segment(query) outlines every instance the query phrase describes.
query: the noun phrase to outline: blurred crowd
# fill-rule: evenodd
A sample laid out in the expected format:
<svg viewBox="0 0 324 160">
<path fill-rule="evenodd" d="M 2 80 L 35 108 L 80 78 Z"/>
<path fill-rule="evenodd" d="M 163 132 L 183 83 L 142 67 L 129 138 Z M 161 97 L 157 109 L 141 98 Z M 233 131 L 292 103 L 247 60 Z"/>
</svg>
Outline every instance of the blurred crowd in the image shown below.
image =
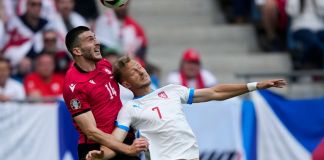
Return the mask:
<svg viewBox="0 0 324 160">
<path fill-rule="evenodd" d="M 101 52 L 104 57 L 112 63 L 119 57 L 123 55 L 128 55 L 136 60 L 148 70 L 152 80 L 152 87 L 156 88 L 160 86 L 160 69 L 147 61 L 148 44 L 148 40 L 143 29 L 140 25 L 129 13 L 129 8 L 131 1 L 123 7 L 115 10 L 106 8 L 102 11 L 99 6 L 98 0 L 89 0 L 85 1 L 77 0 L 0 0 L 0 102 L 4 102 L 12 100 L 48 100 L 62 97 L 62 89 L 64 81 L 64 75 L 73 61 L 65 46 L 65 35 L 71 29 L 78 26 L 89 26 L 96 34 L 96 38 L 101 42 Z M 201 68 L 200 53 L 192 48 L 184 51 L 179 68 L 168 76 L 168 83 L 175 83 L 184 85 L 189 87 L 200 88 L 211 86 L 216 84 L 216 78 L 209 72 Z"/>
<path fill-rule="evenodd" d="M 217 0 L 219 3 L 225 15 L 228 22 L 236 24 L 249 23 L 253 24 L 255 26 L 259 45 L 264 51 L 271 52 L 276 52 L 289 51 L 292 59 L 294 68 L 295 70 L 322 69 L 324 68 L 324 7 L 324 0 Z"/>
</svg>

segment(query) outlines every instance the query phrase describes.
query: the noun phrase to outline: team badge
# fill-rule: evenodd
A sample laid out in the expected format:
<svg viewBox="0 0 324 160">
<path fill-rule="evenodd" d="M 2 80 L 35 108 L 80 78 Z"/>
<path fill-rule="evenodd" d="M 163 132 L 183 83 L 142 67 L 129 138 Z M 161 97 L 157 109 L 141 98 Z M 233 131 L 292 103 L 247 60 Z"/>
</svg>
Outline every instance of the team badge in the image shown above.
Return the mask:
<svg viewBox="0 0 324 160">
<path fill-rule="evenodd" d="M 77 99 L 73 99 L 70 101 L 70 105 L 73 110 L 76 110 L 81 108 L 81 104 L 79 100 Z"/>
<path fill-rule="evenodd" d="M 167 99 L 168 97 L 168 95 L 163 91 L 161 92 L 160 93 L 159 91 L 158 96 L 164 99 Z"/>
</svg>

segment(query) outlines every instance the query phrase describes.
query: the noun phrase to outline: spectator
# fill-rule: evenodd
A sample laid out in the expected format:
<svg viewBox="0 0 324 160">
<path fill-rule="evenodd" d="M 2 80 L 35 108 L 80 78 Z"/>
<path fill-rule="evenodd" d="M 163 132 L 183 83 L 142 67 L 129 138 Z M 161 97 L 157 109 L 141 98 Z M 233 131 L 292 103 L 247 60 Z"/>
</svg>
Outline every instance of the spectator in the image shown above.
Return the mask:
<svg viewBox="0 0 324 160">
<path fill-rule="evenodd" d="M 54 20 L 53 22 L 59 34 L 60 46 L 64 46 L 64 38 L 68 31 L 78 26 L 87 26 L 86 20 L 79 14 L 73 11 L 73 10 L 75 6 L 75 0 L 55 0 L 57 8 L 58 13 L 54 16 Z"/>
<path fill-rule="evenodd" d="M 25 57 L 19 62 L 18 66 L 13 69 L 13 71 L 12 78 L 16 80 L 21 83 L 23 83 L 24 80 L 26 76 L 32 72 L 32 60 L 30 58 L 26 57 Z"/>
<path fill-rule="evenodd" d="M 0 102 L 4 102 L 12 100 L 21 100 L 25 99 L 25 92 L 22 84 L 10 78 L 10 71 L 11 71 L 10 67 L 10 63 L 9 61 L 5 59 L 0 57 Z"/>
<path fill-rule="evenodd" d="M 3 1 L 0 1 L 0 50 L 2 50 L 2 48 L 4 45 L 5 29 L 5 22 L 7 21 L 7 17 L 5 12 L 4 9 Z"/>
<path fill-rule="evenodd" d="M 292 20 L 291 25 L 291 30 L 293 33 L 293 38 L 297 41 L 302 43 L 303 49 L 302 54 L 299 61 L 303 67 L 310 68 L 323 68 L 324 42 L 324 14 L 323 9 L 324 5 L 324 1 L 320 0 L 289 0 L 286 10 Z"/>
<path fill-rule="evenodd" d="M 251 0 L 232 0 L 233 8 L 233 19 L 234 23 L 238 24 L 243 23 L 248 21 L 250 12 Z"/>
<path fill-rule="evenodd" d="M 129 3 L 122 7 L 113 11 L 108 9 L 106 13 L 99 17 L 95 25 L 95 30 L 97 37 L 101 42 L 104 45 L 108 47 L 116 50 L 120 53 L 125 53 L 130 54 L 131 57 L 137 57 L 145 61 L 146 52 L 147 48 L 147 39 L 144 32 L 142 28 L 128 13 Z"/>
<path fill-rule="evenodd" d="M 7 38 L 8 36 L 7 42 L 4 48 L 4 56 L 10 60 L 14 66 L 18 64 L 25 56 L 32 58 L 36 57 L 37 53 L 40 53 L 43 48 L 42 31 L 50 27 L 48 20 L 40 17 L 40 15 L 42 4 L 42 0 L 27 0 L 27 6 L 26 13 L 23 15 L 18 17 L 14 17 L 8 21 L 8 27 Z"/>
<path fill-rule="evenodd" d="M 169 83 L 175 84 L 179 84 L 184 86 L 198 89 L 208 87 L 210 87 L 216 84 L 217 82 L 216 78 L 208 71 L 204 69 L 201 68 L 201 65 L 200 54 L 194 49 L 191 48 L 186 50 L 183 54 L 182 60 L 181 62 L 179 71 L 175 72 L 169 74 L 167 81 Z"/>
<path fill-rule="evenodd" d="M 261 13 L 261 20 L 260 27 L 264 32 L 264 36 L 262 33 L 261 40 L 261 47 L 266 51 L 279 51 L 284 49 L 285 45 L 285 41 L 282 41 L 282 39 L 285 39 L 285 35 L 287 26 L 287 22 L 288 20 L 287 15 L 285 11 L 286 0 L 255 0 L 255 2 L 259 9 Z"/>
<path fill-rule="evenodd" d="M 53 16 L 56 12 L 55 0 L 41 0 L 42 3 L 41 10 L 40 14 L 42 18 L 44 18 L 50 20 L 54 17 Z M 28 0 L 18 0 L 14 9 L 16 10 L 16 15 L 20 16 L 21 15 L 25 14 L 27 10 L 28 4 Z"/>
<path fill-rule="evenodd" d="M 5 29 L 4 22 L 0 17 L 0 50 L 2 50 L 2 48 L 4 45 L 4 41 Z"/>
<path fill-rule="evenodd" d="M 16 12 L 16 8 L 18 1 L 19 0 L 3 0 L 0 2 L 2 6 L 1 11 L 0 11 L 3 17 L 3 18 L 5 17 L 4 21 L 8 20 L 8 19 L 13 17 L 17 15 Z"/>
<path fill-rule="evenodd" d="M 58 73 L 63 74 L 63 76 L 68 69 L 72 61 L 68 54 L 65 50 L 59 48 L 58 45 L 58 39 L 57 32 L 54 30 L 47 30 L 43 32 L 43 36 L 44 46 L 43 52 L 45 53 L 52 54 L 50 55 L 54 56 L 55 62 L 55 72 Z"/>
<path fill-rule="evenodd" d="M 54 58 L 52 55 L 45 53 L 41 53 L 36 59 L 35 68 L 35 72 L 32 73 L 27 76 L 24 82 L 24 86 L 27 94 L 27 97 L 32 99 L 53 98 L 57 98 L 61 96 L 62 96 L 63 89 L 64 77 L 60 75 L 54 73 L 55 64 L 54 62 Z"/>
</svg>

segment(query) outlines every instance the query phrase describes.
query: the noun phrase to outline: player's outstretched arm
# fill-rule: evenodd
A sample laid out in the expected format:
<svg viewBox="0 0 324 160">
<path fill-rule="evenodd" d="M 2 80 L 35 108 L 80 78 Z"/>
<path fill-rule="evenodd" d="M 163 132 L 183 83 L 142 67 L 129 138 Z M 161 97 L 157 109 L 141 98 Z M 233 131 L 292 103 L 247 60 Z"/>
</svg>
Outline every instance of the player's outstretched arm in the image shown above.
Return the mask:
<svg viewBox="0 0 324 160">
<path fill-rule="evenodd" d="M 227 99 L 244 94 L 245 93 L 258 89 L 265 89 L 273 87 L 279 88 L 283 88 L 287 83 L 285 80 L 281 79 L 276 79 L 274 80 L 267 80 L 259 82 L 252 83 L 246 84 L 220 84 L 209 88 L 199 89 L 195 90 L 193 100 L 194 103 L 210 101 L 211 100 L 223 100 Z"/>
<path fill-rule="evenodd" d="M 82 132 L 86 134 L 88 138 L 109 148 L 117 152 L 118 152 L 130 155 L 136 155 L 142 151 L 146 150 L 147 148 L 147 144 L 143 143 L 142 143 L 135 145 L 131 145 L 131 146 L 124 144 L 116 139 L 111 135 L 103 132 L 96 127 L 96 123 L 93 115 L 91 111 L 89 111 L 74 117 L 74 119 L 82 131 Z"/>
</svg>

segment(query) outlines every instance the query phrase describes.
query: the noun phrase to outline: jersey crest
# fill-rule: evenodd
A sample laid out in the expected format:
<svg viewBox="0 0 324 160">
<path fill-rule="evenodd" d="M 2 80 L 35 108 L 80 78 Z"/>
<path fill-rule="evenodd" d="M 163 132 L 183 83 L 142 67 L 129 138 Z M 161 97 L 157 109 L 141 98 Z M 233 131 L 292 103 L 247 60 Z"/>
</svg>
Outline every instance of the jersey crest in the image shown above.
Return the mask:
<svg viewBox="0 0 324 160">
<path fill-rule="evenodd" d="M 163 91 L 161 92 L 160 93 L 159 91 L 158 96 L 164 99 L 168 99 L 168 95 Z"/>
<path fill-rule="evenodd" d="M 80 109 L 81 108 L 81 104 L 79 100 L 77 99 L 73 99 L 70 101 L 70 105 L 73 110 Z"/>
</svg>

